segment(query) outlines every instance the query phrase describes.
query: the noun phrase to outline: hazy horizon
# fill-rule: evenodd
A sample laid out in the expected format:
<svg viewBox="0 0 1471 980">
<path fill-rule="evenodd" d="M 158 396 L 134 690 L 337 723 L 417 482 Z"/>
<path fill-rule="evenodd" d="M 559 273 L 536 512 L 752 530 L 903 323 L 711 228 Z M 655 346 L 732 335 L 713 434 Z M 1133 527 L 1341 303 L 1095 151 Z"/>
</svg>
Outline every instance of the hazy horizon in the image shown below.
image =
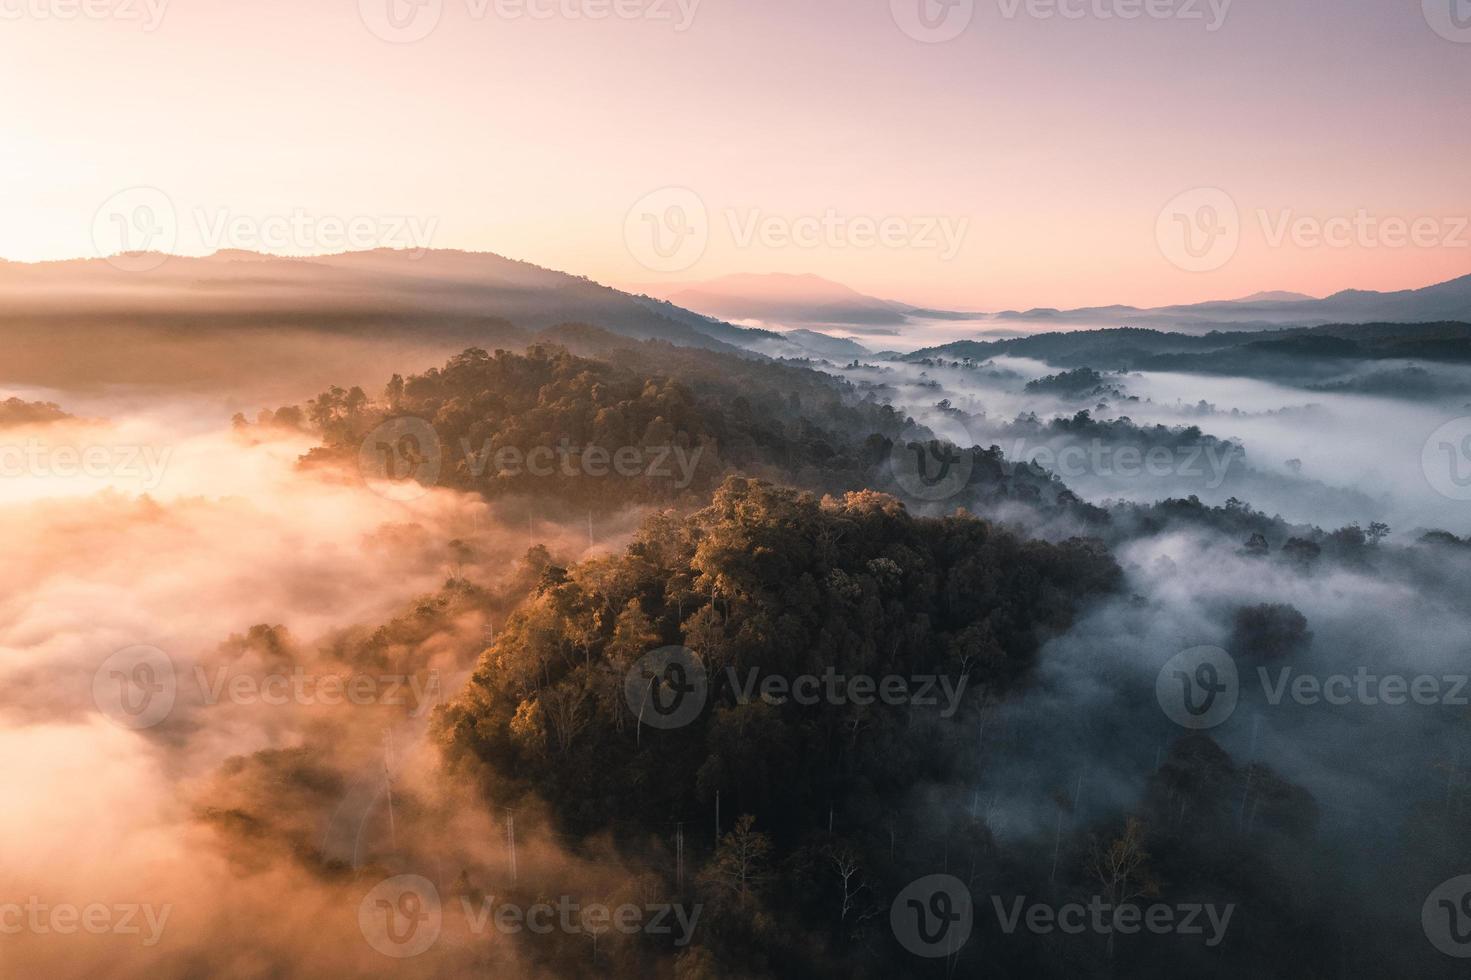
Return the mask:
<svg viewBox="0 0 1471 980">
<path fill-rule="evenodd" d="M 386 249 L 417 259 L 417 252 L 456 252 L 471 255 L 486 255 L 530 264 L 575 276 L 587 276 L 578 269 L 543 266 L 521 257 L 478 248 L 432 247 L 426 250 L 390 247 L 328 250 L 313 252 L 279 252 L 231 246 L 212 250 L 195 252 L 141 250 L 136 253 L 89 254 L 26 259 L 0 255 L 0 263 L 24 266 L 37 266 L 108 260 L 131 254 L 157 255 L 161 258 L 207 259 L 232 257 L 231 253 L 262 259 L 330 259 Z M 804 269 L 773 269 L 754 271 L 746 269 L 709 277 L 628 282 L 600 281 L 604 285 L 629 293 L 662 296 L 693 286 L 729 279 L 756 281 L 766 278 L 817 279 L 846 288 L 869 298 L 924 308 L 923 304 L 911 301 L 905 296 L 885 295 L 869 291 L 860 284 L 839 280 Z M 1309 299 L 1322 299 L 1339 292 L 1362 290 L 1377 292 L 1392 292 L 1419 289 L 1471 275 L 1470 269 L 1449 279 L 1413 280 L 1396 287 L 1372 290 L 1357 286 L 1348 286 L 1330 293 L 1316 294 L 1284 287 L 1266 286 L 1238 295 L 1219 295 L 1208 293 L 1165 305 L 1174 306 L 1250 301 L 1262 296 L 1281 293 Z M 1060 307 L 1050 304 L 1010 308 L 1022 311 L 1033 309 L 1081 309 L 1110 306 L 1138 306 L 1119 299 L 1077 307 Z M 1004 308 L 958 304 L 944 308 L 948 311 L 984 315 L 1002 313 Z"/>
<path fill-rule="evenodd" d="M 1457 124 L 1471 69 L 1458 29 L 1414 3 L 1348 6 L 1315 0 L 1283 4 L 1185 0 L 1114 11 L 1113 0 L 994 0 L 924 8 L 938 26 L 927 29 L 906 0 L 862 4 L 624 0 L 617 13 L 549 8 L 546 0 L 377 0 L 307 9 L 275 0 L 238 9 L 222 1 L 104 0 L 69 18 L 43 0 L 7 12 L 0 57 L 24 83 L 25 98 L 13 100 L 0 171 L 0 255 L 23 260 L 97 254 L 127 225 L 136 237 L 160 231 L 184 250 L 247 246 L 274 220 L 308 219 L 284 236 L 284 251 L 316 251 L 326 224 L 363 221 L 369 243 L 412 238 L 415 220 L 430 245 L 491 251 L 615 284 L 756 270 L 813 272 L 875 294 L 936 308 L 1015 309 L 1123 304 L 1147 307 L 1282 289 L 1325 295 L 1346 288 L 1394 290 L 1471 272 L 1471 189 L 1463 178 L 1471 133 Z M 1201 264 L 1158 238 L 1177 213 L 1196 224 L 1205 244 L 1229 223 L 1240 246 Z M 1342 247 L 1282 231 L 1297 222 L 1355 221 L 1362 211 L 1372 230 L 1351 230 Z M 1386 244 L 1383 224 L 1435 222 L 1419 244 Z M 663 233 L 666 249 L 628 240 L 630 233 Z M 671 244 L 683 228 L 701 238 L 684 253 Z"/>
</svg>

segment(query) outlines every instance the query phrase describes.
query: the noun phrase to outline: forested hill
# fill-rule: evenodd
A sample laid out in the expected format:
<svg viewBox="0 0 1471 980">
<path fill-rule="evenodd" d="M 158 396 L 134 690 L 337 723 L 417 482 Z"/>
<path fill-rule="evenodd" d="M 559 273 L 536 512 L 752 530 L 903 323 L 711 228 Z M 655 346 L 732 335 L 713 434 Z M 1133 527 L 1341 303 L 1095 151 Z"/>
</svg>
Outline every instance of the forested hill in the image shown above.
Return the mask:
<svg viewBox="0 0 1471 980">
<path fill-rule="evenodd" d="M 522 496 L 544 510 L 638 506 L 643 522 L 622 547 L 574 560 L 538 544 L 489 588 L 457 573 L 394 620 L 333 641 L 331 662 L 409 667 L 459 634 L 454 673 L 468 680 L 425 724 L 438 750 L 432 783 L 394 787 L 395 812 L 371 858 L 390 868 L 444 866 L 447 895 L 534 901 L 545 884 L 491 850 L 445 847 L 464 833 L 461 807 L 514 818 L 525 856 L 556 842 L 555 860 L 596 865 L 612 884 L 586 885 L 595 895 L 652 896 L 702 910 L 697 934 L 684 946 L 663 935 L 600 938 L 519 935 L 513 947 L 539 974 L 677 977 L 881 977 L 914 975 L 914 960 L 889 928 L 888 911 L 910 882 L 943 871 L 962 879 L 980 903 L 1004 895 L 1061 901 L 1111 888 L 1106 855 L 1128 855 L 1151 900 L 1239 905 L 1242 918 L 1223 949 L 1195 942 L 1121 943 L 1117 955 L 1094 937 L 1006 933 L 980 920 L 955 975 L 1046 976 L 1313 975 L 1300 938 L 1333 939 L 1344 878 L 1325 861 L 1319 800 L 1273 766 L 1229 752 L 1204 732 L 1177 738 L 1128 660 L 1165 604 L 1133 589 L 1175 564 L 1161 557 L 1144 574 L 1125 543 L 1189 532 L 1215 544 L 1214 560 L 1283 590 L 1374 574 L 1443 608 L 1457 608 L 1471 555 L 1464 540 L 1442 532 L 1408 548 L 1386 542 L 1383 524 L 1324 532 L 1263 514 L 1236 498 L 1214 508 L 1193 497 L 1099 508 L 1077 500 L 1049 473 L 1009 465 L 1000 450 L 961 446 L 972 466 L 954 495 L 927 502 L 888 492 L 911 422 L 847 382 L 804 367 L 652 343 L 611 342 L 592 328 L 567 327 L 565 336 L 602 352 L 587 358 L 545 343 L 518 353 L 471 348 L 425 373 L 391 378 L 379 395 L 344 387 L 239 424 L 247 437 L 278 425 L 313 431 L 322 441 L 304 465 L 359 467 L 381 449 L 408 466 L 399 488 L 423 481 L 492 497 Z M 343 872 L 319 842 L 349 762 L 311 764 L 308 750 L 269 748 L 227 763 L 204 789 L 199 813 L 235 854 L 284 853 L 326 879 Z M 1303 662 L 1321 625 L 1288 601 L 1250 601 L 1226 591 L 1184 629 L 1242 652 L 1242 668 Z M 1069 419 L 1019 419 L 1013 427 L 1065 437 L 1215 444 L 1197 428 L 1151 431 L 1078 413 Z M 640 473 L 588 479 L 590 458 L 664 446 L 693 462 L 685 481 Z M 569 446 L 549 474 L 475 472 L 473 457 Z M 1080 807 L 1080 770 L 1092 794 L 1123 785 L 1126 794 Z M 1049 541 L 1028 536 L 1026 518 L 1052 509 Z M 476 542 L 454 539 L 449 550 L 476 568 Z M 444 963 L 470 962 L 473 947 L 445 947 Z M 1106 770 L 1144 762 L 1125 784 Z M 323 729 L 318 745 L 342 745 L 341 733 Z M 297 809 L 276 805 L 285 786 Z"/>
<path fill-rule="evenodd" d="M 893 893 L 934 857 L 928 845 L 907 846 L 898 857 L 879 831 L 885 823 L 908 840 L 934 832 L 930 817 L 904 813 L 916 791 L 974 776 L 978 762 L 967 737 L 986 706 L 1028 670 L 1043 639 L 1068 628 L 1083 603 L 1116 589 L 1121 572 L 1102 546 L 1076 540 L 1058 545 L 1026 540 L 974 518 L 915 519 L 893 497 L 866 491 L 828 499 L 734 477 L 696 514 L 655 516 L 624 554 L 564 568 L 552 566 L 482 659 L 466 690 L 437 720 L 449 763 L 504 807 L 545 800 L 561 833 L 581 837 L 610 831 L 631 856 L 658 865 L 668 857 L 645 849 L 677 819 L 705 829 L 726 813 L 725 838 L 691 830 L 689 895 L 709 908 L 702 950 L 738 970 L 720 975 L 837 975 L 845 957 L 893 953 L 861 924 L 878 910 L 877 895 Z M 652 653 L 677 647 L 672 663 L 690 685 L 688 711 L 647 722 L 630 710 L 628 681 Z M 797 687 L 779 696 L 762 686 L 767 679 L 812 676 L 830 687 L 856 675 L 889 679 L 906 703 L 889 703 L 853 689 L 811 704 Z M 828 865 L 839 851 L 867 877 L 860 909 L 833 934 Z M 951 833 L 951 861 L 973 866 L 993 860 L 984 829 L 956 813 Z M 860 943 L 842 932 L 862 929 Z"/>
<path fill-rule="evenodd" d="M 1047 333 L 996 341 L 961 341 L 904 354 L 902 360 L 963 359 L 981 360 L 1005 354 L 1033 358 L 1061 367 L 1089 367 L 1114 370 L 1173 370 L 1253 376 L 1289 363 L 1294 371 L 1308 363 L 1408 359 L 1471 363 L 1471 322 L 1344 324 L 1247 332 L 1212 332 L 1204 336 L 1131 327 Z"/>
<path fill-rule="evenodd" d="M 368 441 L 389 454 L 400 475 L 423 472 L 424 458 L 399 457 L 398 430 L 383 444 L 384 425 L 416 428 L 411 454 L 433 450 L 431 483 L 498 497 L 531 495 L 548 507 L 607 509 L 636 504 L 701 504 L 728 475 L 755 476 L 828 494 L 868 488 L 897 489 L 892 469 L 895 456 L 910 458 L 912 441 L 929 438 L 911 420 L 840 379 L 809 368 L 651 342 L 622 342 L 597 359 L 577 356 L 558 346 L 534 345 L 521 354 L 473 348 L 422 374 L 392 378 L 377 398 L 358 388 L 333 387 L 305 405 L 262 412 L 253 422 L 238 416 L 237 423 L 310 429 L 323 440 L 305 463 L 357 464 Z M 1034 507 L 1087 509 L 1048 473 L 1030 466 L 1011 467 L 999 450 L 954 446 L 946 452 L 969 454 L 958 469 L 967 482 L 946 501 L 951 509 L 1013 499 Z M 541 472 L 525 464 L 540 453 Z"/>
</svg>

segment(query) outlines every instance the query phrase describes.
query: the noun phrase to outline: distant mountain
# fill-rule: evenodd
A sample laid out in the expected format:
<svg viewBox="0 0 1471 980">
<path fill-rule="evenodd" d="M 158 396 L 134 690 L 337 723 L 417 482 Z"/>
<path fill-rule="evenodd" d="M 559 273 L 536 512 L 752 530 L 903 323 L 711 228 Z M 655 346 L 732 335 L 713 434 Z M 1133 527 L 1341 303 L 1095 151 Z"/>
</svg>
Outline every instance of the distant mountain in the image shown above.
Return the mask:
<svg viewBox="0 0 1471 980">
<path fill-rule="evenodd" d="M 953 319 L 979 318 L 980 314 L 926 310 L 902 303 L 865 295 L 844 285 L 815 275 L 774 273 L 770 274 L 733 274 L 698 283 L 668 284 L 641 287 L 644 291 L 685 308 L 728 320 L 751 321 L 780 325 L 900 327 L 916 318 Z"/>
<path fill-rule="evenodd" d="M 1241 303 L 1274 302 L 1294 302 L 1312 300 L 1316 298 L 1306 294 L 1287 291 L 1261 291 L 1240 299 L 1231 301 Z"/>
<path fill-rule="evenodd" d="M 1457 279 L 1419 289 L 1385 292 L 1346 290 L 1321 299 L 1285 292 L 1266 292 L 1239 299 L 1145 309 L 1120 305 L 1061 310 L 1046 308 L 998 313 L 996 319 L 1038 323 L 1098 326 L 1135 326 L 1198 332 L 1214 330 L 1249 330 L 1280 326 L 1311 326 L 1331 324 L 1379 322 L 1417 323 L 1441 321 L 1471 321 L 1471 274 Z"/>
<path fill-rule="evenodd" d="M 1087 321 L 1117 317 L 1126 317 L 1149 312 L 1136 307 L 1124 305 L 1110 305 L 1112 306 L 1081 308 L 1065 311 L 1055 308 L 1035 308 L 1024 311 L 1007 310 L 996 314 L 996 319 L 1039 320 L 1072 320 Z"/>
<path fill-rule="evenodd" d="M 78 317 L 209 318 L 239 321 L 266 316 L 357 330 L 373 319 L 401 327 L 409 321 L 417 333 L 434 333 L 437 321 L 460 337 L 468 320 L 497 320 L 532 333 L 562 324 L 587 323 L 626 338 L 664 340 L 678 345 L 726 350 L 739 349 L 786 357 L 855 357 L 869 353 L 862 345 L 804 330 L 780 332 L 739 327 L 670 302 L 631 295 L 588 279 L 487 253 L 435 250 L 419 253 L 381 249 L 310 257 L 282 257 L 237 250 L 221 251 L 205 257 L 157 256 L 157 268 L 130 272 L 102 259 L 34 263 L 0 262 L 0 322 L 13 318 Z"/>
<path fill-rule="evenodd" d="M 710 316 L 694 313 L 672 303 L 647 296 L 637 296 L 637 301 L 663 316 L 676 320 L 713 339 L 772 357 L 844 360 L 871 356 L 872 351 L 857 342 L 803 328 L 780 331 L 761 328 L 739 327 Z"/>
<path fill-rule="evenodd" d="M 103 259 L 28 264 L 0 262 L 0 316 L 78 315 L 251 316 L 427 318 L 494 317 L 531 332 L 562 323 L 589 323 L 628 338 L 664 340 L 687 346 L 729 349 L 729 344 L 693 328 L 689 311 L 652 310 L 634 297 L 583 278 L 490 254 L 437 250 L 420 253 L 383 249 L 304 258 L 270 256 L 233 250 L 204 257 L 171 256 L 148 271 L 126 271 Z"/>
<path fill-rule="evenodd" d="M 103 259 L 34 263 L 0 262 L 0 326 L 13 346 L 9 365 L 0 365 L 0 376 L 40 383 L 79 379 L 102 383 L 194 380 L 204 386 L 218 384 L 228 368 L 317 379 L 310 369 L 329 341 L 340 354 L 344 341 L 372 354 L 365 373 L 391 361 L 388 351 L 412 349 L 429 364 L 467 346 L 520 348 L 541 338 L 603 354 L 611 340 L 662 341 L 676 345 L 758 356 L 804 359 L 849 359 L 869 354 L 861 345 L 808 331 L 780 332 L 739 327 L 667 302 L 631 295 L 581 277 L 490 254 L 440 250 L 417 253 L 384 249 L 313 257 L 283 257 L 233 250 L 202 257 L 132 256 L 135 272 Z"/>
<path fill-rule="evenodd" d="M 900 359 L 915 362 L 937 359 L 982 361 L 1001 355 L 1035 358 L 1055 367 L 1103 370 L 1172 372 L 1249 377 L 1311 387 L 1324 391 L 1372 391 L 1410 397 L 1471 394 L 1466 386 L 1464 369 L 1440 368 L 1455 374 L 1449 381 L 1419 365 L 1471 365 L 1471 323 L 1465 322 L 1339 324 L 1263 331 L 1217 331 L 1202 335 L 1137 328 L 1112 328 L 1036 334 L 1022 338 L 987 342 L 961 341 L 904 355 Z"/>
</svg>

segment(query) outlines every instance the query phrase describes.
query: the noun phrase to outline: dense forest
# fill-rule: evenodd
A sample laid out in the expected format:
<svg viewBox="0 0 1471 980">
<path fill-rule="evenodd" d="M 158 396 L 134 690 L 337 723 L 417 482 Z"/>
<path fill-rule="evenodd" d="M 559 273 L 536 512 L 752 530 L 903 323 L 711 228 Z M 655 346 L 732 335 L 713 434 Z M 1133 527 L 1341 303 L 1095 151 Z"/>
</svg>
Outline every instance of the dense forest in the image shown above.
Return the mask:
<svg viewBox="0 0 1471 980">
<path fill-rule="evenodd" d="M 911 811 L 921 789 L 963 781 L 975 765 L 966 737 L 988 704 L 1025 675 L 1043 637 L 1067 628 L 1079 603 L 1118 587 L 1118 568 L 1101 548 L 1080 540 L 1057 545 L 1025 541 L 975 518 L 916 519 L 894 498 L 868 491 L 825 499 L 735 477 L 717 490 L 709 506 L 685 518 L 653 517 L 622 556 L 547 571 L 538 587 L 485 654 L 466 691 L 441 716 L 442 736 L 457 771 L 478 774 L 490 797 L 509 805 L 530 793 L 546 801 L 560 830 L 581 835 L 609 829 L 624 846 L 642 853 L 676 821 L 689 821 L 694 868 L 687 890 L 710 908 L 710 931 L 688 958 L 707 952 L 730 973 L 827 974 L 855 961 L 856 948 L 889 954 L 872 920 L 880 897 L 898 889 L 913 866 L 895 855 L 893 835 L 929 834 L 924 815 Z M 647 652 L 674 646 L 690 652 L 702 669 L 703 711 L 672 731 L 646 726 L 627 704 L 625 685 Z M 826 704 L 768 691 L 765 679 L 832 676 L 835 685 L 857 676 L 894 679 L 894 703 L 840 688 Z M 936 832 L 955 835 L 956 859 L 980 860 L 985 854 L 981 827 L 963 824 Z M 755 846 L 760 859 L 737 869 L 737 854 Z M 707 831 L 725 813 L 720 842 Z"/>
<path fill-rule="evenodd" d="M 682 348 L 659 342 L 619 343 L 595 328 L 570 329 L 582 346 L 607 345 L 605 358 L 578 357 L 563 346 L 533 345 L 523 354 L 472 348 L 423 374 L 392 378 L 377 399 L 358 388 L 332 387 L 306 404 L 261 411 L 253 421 L 237 415 L 236 427 L 279 426 L 310 431 L 323 440 L 305 464 L 355 464 L 367 438 L 386 422 L 404 418 L 422 420 L 428 427 L 411 446 L 385 445 L 394 474 L 408 476 L 431 444 L 435 455 L 435 483 L 496 498 L 534 498 L 539 506 L 565 514 L 616 509 L 638 504 L 697 504 L 728 476 L 742 473 L 828 494 L 873 488 L 903 492 L 892 469 L 928 452 L 952 459 L 954 472 L 965 477 L 954 503 L 977 509 L 1010 499 L 1045 512 L 1074 509 L 1084 521 L 1101 516 L 1067 493 L 1064 483 L 1038 467 L 1009 464 L 1000 447 L 933 447 L 934 435 L 868 392 L 810 367 Z"/>
<path fill-rule="evenodd" d="M 1143 503 L 1087 503 L 1044 467 L 1008 459 L 1002 447 L 944 445 L 867 390 L 801 364 L 765 362 L 655 343 L 610 343 L 599 332 L 567 327 L 562 335 L 596 357 L 541 343 L 520 354 L 471 349 L 422 374 L 392 378 L 379 396 L 336 387 L 304 405 L 235 420 L 241 430 L 301 429 L 321 441 L 299 464 L 309 472 L 361 466 L 361 443 L 394 418 L 425 419 L 439 447 L 602 447 L 673 445 L 702 454 L 684 485 L 636 476 L 485 477 L 450 449 L 434 480 L 493 502 L 533 500 L 548 514 L 637 508 L 642 524 L 613 551 L 571 561 L 538 544 L 491 586 L 474 539 L 445 542 L 454 573 L 392 621 L 334 634 L 311 652 L 281 627 L 262 625 L 222 645 L 222 657 L 398 670 L 428 684 L 427 664 L 467 678 L 456 695 L 427 712 L 384 712 L 316 729 L 303 746 L 234 758 L 200 789 L 196 812 L 246 874 L 281 858 L 343 886 L 432 861 L 445 899 L 475 902 L 490 894 L 530 902 L 550 888 L 588 888 L 603 896 L 646 896 L 700 912 L 687 935 L 520 936 L 517 969 L 563 976 L 1142 976 L 1347 976 L 1356 957 L 1387 957 L 1412 940 L 1409 921 L 1376 918 L 1375 932 L 1349 936 L 1365 889 L 1412 893 L 1440 847 L 1458 847 L 1462 792 L 1419 808 L 1404 868 L 1368 879 L 1345 872 L 1319 800 L 1252 753 L 1233 754 L 1212 733 L 1163 728 L 1149 689 L 1117 683 L 1091 736 L 1100 761 L 1143 744 L 1155 755 L 1126 798 L 1084 805 L 1088 769 L 1076 772 L 1058 719 L 1028 720 L 1028 706 L 1057 696 L 1043 649 L 1081 643 L 1115 617 L 1147 616 L 1156 599 L 1133 593 L 1140 573 L 1120 563 L 1130 548 L 1183 534 L 1215 543 L 1244 571 L 1302 586 L 1357 576 L 1416 591 L 1431 605 L 1454 607 L 1471 568 L 1471 544 L 1436 530 L 1399 545 L 1379 521 L 1328 530 L 1267 514 L 1234 497 L 1216 506 L 1190 495 Z M 1220 602 L 1211 629 L 1245 673 L 1311 663 L 1322 626 L 1290 601 Z M 360 793 L 381 724 L 423 733 L 437 760 L 428 780 L 397 788 L 386 818 L 380 798 L 351 829 L 315 835 L 312 820 Z M 976 905 L 969 940 L 934 962 L 920 957 L 892 912 L 913 884 L 938 874 L 964 883 Z M 1048 419 L 1026 414 L 1005 426 L 1009 436 L 1238 451 L 1197 426 L 1149 428 L 1083 411 Z M 1195 911 L 1201 926 L 1160 936 L 1008 926 L 1008 915 L 1101 901 Z M 901 461 L 914 449 L 966 460 L 964 488 L 939 503 L 906 493 Z M 999 784 L 1015 778 L 1024 765 L 1041 826 L 1019 836 L 998 820 Z M 483 936 L 466 936 L 421 965 L 451 974 L 499 964 Z M 1042 379 L 1034 392 L 1117 398 L 1104 375 L 1083 371 Z M 580 870 L 531 870 L 532 846 L 551 846 Z M 470 812 L 508 842 L 458 838 Z M 529 868 L 516 875 L 515 836 L 521 834 Z M 1243 712 L 1266 710 L 1258 695 L 1243 691 Z"/>
</svg>

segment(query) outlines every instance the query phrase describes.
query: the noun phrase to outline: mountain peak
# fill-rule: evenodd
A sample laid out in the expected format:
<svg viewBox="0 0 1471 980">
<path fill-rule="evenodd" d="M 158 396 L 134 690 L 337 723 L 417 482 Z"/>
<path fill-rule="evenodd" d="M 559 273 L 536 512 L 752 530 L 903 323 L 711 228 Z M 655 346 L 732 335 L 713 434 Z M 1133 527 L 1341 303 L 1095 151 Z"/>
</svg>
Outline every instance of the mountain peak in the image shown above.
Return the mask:
<svg viewBox="0 0 1471 980">
<path fill-rule="evenodd" d="M 1297 292 L 1281 290 L 1258 291 L 1246 297 L 1228 301 L 1233 303 L 1290 302 L 1311 301 L 1317 298 L 1310 295 Z"/>
<path fill-rule="evenodd" d="M 881 324 L 894 326 L 905 323 L 913 307 L 863 294 L 843 284 L 812 273 L 733 273 L 702 281 L 665 284 L 642 287 L 651 295 L 707 315 L 734 321 L 755 321 L 783 325 Z"/>
</svg>

